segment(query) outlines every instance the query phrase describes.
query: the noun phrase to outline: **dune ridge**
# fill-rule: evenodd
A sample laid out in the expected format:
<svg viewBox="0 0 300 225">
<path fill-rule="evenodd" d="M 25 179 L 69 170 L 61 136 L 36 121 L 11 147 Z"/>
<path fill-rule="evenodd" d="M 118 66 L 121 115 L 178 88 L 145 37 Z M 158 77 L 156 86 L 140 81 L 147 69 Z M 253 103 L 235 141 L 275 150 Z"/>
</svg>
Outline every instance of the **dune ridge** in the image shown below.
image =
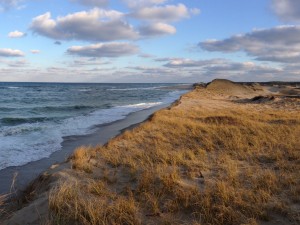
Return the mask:
<svg viewBox="0 0 300 225">
<path fill-rule="evenodd" d="M 241 84 L 235 83 L 229 80 L 223 79 L 216 79 L 206 85 L 206 89 L 209 91 L 213 91 L 215 93 L 219 93 L 235 95 L 241 95 L 254 94 L 252 93 L 256 90 L 249 88 L 253 86 L 251 85 L 252 86 L 248 85 L 248 86 Z"/>
</svg>

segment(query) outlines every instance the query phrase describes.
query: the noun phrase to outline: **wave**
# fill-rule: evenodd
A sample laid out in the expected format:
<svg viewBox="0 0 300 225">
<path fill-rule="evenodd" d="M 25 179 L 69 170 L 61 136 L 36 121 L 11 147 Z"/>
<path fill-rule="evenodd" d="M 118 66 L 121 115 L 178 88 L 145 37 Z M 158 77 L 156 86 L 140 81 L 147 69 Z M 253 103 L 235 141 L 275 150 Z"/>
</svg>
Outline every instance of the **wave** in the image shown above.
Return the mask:
<svg viewBox="0 0 300 225">
<path fill-rule="evenodd" d="M 161 88 L 160 86 L 155 86 L 157 87 L 152 87 L 136 88 L 116 88 L 106 89 L 109 91 L 127 91 L 142 90 L 155 90 Z"/>
<path fill-rule="evenodd" d="M 9 89 L 19 89 L 21 87 L 11 86 L 6 87 Z"/>
<path fill-rule="evenodd" d="M 39 112 L 43 111 L 47 112 L 52 111 L 50 112 L 57 111 L 65 111 L 78 110 L 89 109 L 93 109 L 96 107 L 94 106 L 78 105 L 74 105 L 72 106 L 52 106 L 38 107 L 32 108 L 32 111 L 39 111 Z"/>
<path fill-rule="evenodd" d="M 182 89 L 181 87 L 185 84 L 176 84 L 172 85 L 164 85 L 152 87 L 146 87 L 130 88 L 115 88 L 114 87 L 106 90 L 110 91 L 127 91 L 144 90 L 159 90 L 172 89 L 176 90 L 176 89 L 180 90 Z"/>
<path fill-rule="evenodd" d="M 38 126 L 31 124 L 24 124 L 21 126 L 13 126 L 6 129 L 0 129 L 0 136 L 6 137 L 9 136 L 23 135 L 28 134 L 35 132 L 40 132 L 44 129 L 43 128 L 42 126 Z"/>
<path fill-rule="evenodd" d="M 99 125 L 112 122 L 123 119 L 129 114 L 135 112 L 152 107 L 163 103 L 161 102 L 153 102 L 151 103 L 140 103 L 117 106 L 105 109 L 99 109 L 92 112 L 87 115 L 83 115 L 69 118 L 63 121 L 63 127 L 61 127 L 62 134 L 63 136 L 76 135 L 88 134 L 93 132 L 95 127 Z"/>
<path fill-rule="evenodd" d="M 127 105 L 121 106 L 118 107 L 131 108 L 144 108 L 144 109 L 152 107 L 158 105 L 162 104 L 164 102 L 151 102 L 149 103 L 143 103 L 131 104 Z"/>
<path fill-rule="evenodd" d="M 11 129 L 9 134 L 8 131 L 5 136 L 0 135 L 1 150 L 0 155 L 0 170 L 10 166 L 20 166 L 33 161 L 36 161 L 42 158 L 49 157 L 52 153 L 61 149 L 61 143 L 63 140 L 58 131 L 50 129 L 44 130 L 44 128 L 30 127 L 30 123 L 27 127 L 22 128 L 18 127 L 15 129 Z"/>
<path fill-rule="evenodd" d="M 89 88 L 81 88 L 83 89 L 78 89 L 79 92 L 88 92 L 93 90 Z"/>
<path fill-rule="evenodd" d="M 74 105 L 72 106 L 54 106 L 36 107 L 14 107 L 2 107 L 0 108 L 0 112 L 9 112 L 17 110 L 29 110 L 35 112 L 54 112 L 59 111 L 57 112 L 66 111 L 79 110 L 90 109 L 94 109 L 97 107 L 95 106 L 78 105 Z M 103 106 L 104 108 L 108 108 L 112 106 L 109 104 L 104 104 Z"/>
<path fill-rule="evenodd" d="M 12 112 L 10 111 L 18 110 L 18 108 L 8 107 L 0 107 L 0 112 Z"/>
<path fill-rule="evenodd" d="M 49 120 L 50 120 L 50 118 L 44 117 L 40 117 L 24 118 L 17 118 L 5 117 L 0 120 L 2 124 L 7 126 L 11 126 L 27 123 L 32 123 L 43 122 Z"/>
<path fill-rule="evenodd" d="M 108 114 L 107 118 L 104 119 L 109 121 L 110 122 L 115 120 L 114 115 L 119 113 L 120 112 L 124 113 L 133 111 L 141 109 L 145 109 L 157 105 L 162 104 L 162 102 L 154 102 L 152 103 L 142 103 L 132 104 L 121 106 L 116 106 L 111 108 L 110 109 L 108 104 L 106 105 L 107 109 L 105 110 L 110 111 L 114 114 Z M 1 124 L 7 126 L 14 126 L 22 124 L 26 124 L 39 123 L 49 121 L 53 121 L 58 119 L 62 119 L 63 118 L 53 117 L 31 117 L 27 118 L 19 117 L 21 118 L 15 117 L 5 117 L 1 119 L 0 120 Z M 32 110 L 45 111 L 47 112 L 52 111 L 67 111 L 74 110 L 89 109 L 93 109 L 96 107 L 78 105 L 77 106 L 73 106 L 51 107 L 41 107 L 35 108 Z M 100 109 L 95 112 L 104 112 L 105 109 Z M 87 115 L 82 116 L 86 118 Z M 95 114 L 96 113 L 92 113 L 91 115 Z M 77 118 L 79 117 L 74 117 Z"/>
</svg>

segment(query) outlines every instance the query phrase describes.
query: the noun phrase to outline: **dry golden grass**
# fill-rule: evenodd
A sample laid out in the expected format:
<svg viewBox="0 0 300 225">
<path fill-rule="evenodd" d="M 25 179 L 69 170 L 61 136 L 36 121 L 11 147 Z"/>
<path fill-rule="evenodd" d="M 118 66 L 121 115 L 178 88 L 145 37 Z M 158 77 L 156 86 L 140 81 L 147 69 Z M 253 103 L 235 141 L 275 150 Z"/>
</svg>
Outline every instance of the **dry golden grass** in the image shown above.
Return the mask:
<svg viewBox="0 0 300 225">
<path fill-rule="evenodd" d="M 219 95 L 214 95 L 205 90 L 199 89 L 185 95 L 181 100 L 181 104 L 155 113 L 150 120 L 131 131 L 127 131 L 104 146 L 93 149 L 81 147 L 75 153 L 72 159 L 73 168 L 77 169 L 77 182 L 63 182 L 52 188 L 49 197 L 52 224 L 247 224 L 252 225 L 266 222 L 284 224 L 298 224 L 300 220 L 300 119 L 299 102 L 290 106 L 286 105 L 284 110 L 275 103 L 257 104 L 233 102 Z M 87 172 L 82 175 L 81 170 Z M 94 162 L 90 163 L 92 157 Z"/>
<path fill-rule="evenodd" d="M 92 158 L 95 157 L 94 151 L 89 147 L 82 146 L 75 149 L 75 150 L 71 158 L 72 166 L 73 169 L 77 169 L 85 171 L 87 173 L 91 173 L 92 171 L 92 167 L 91 162 L 90 164 Z"/>
<path fill-rule="evenodd" d="M 106 224 L 141 224 L 137 215 L 138 210 L 132 197 L 123 197 L 111 193 L 106 186 L 106 184 L 101 181 L 92 181 L 84 185 L 77 182 L 71 184 L 69 183 L 59 183 L 56 187 L 51 190 L 49 198 L 49 206 L 51 210 L 51 220 L 52 224 Z"/>
</svg>

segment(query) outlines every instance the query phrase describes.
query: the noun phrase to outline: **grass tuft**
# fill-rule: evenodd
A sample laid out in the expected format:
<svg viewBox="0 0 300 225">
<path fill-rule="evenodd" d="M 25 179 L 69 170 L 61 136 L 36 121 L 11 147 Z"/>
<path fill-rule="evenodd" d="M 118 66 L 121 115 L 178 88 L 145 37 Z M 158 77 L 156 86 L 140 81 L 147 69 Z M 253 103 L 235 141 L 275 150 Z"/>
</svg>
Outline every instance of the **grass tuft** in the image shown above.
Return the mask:
<svg viewBox="0 0 300 225">
<path fill-rule="evenodd" d="M 91 159 L 95 157 L 95 152 L 89 147 L 82 146 L 75 149 L 75 150 L 71 158 L 72 169 L 73 168 L 79 170 L 81 170 L 87 173 L 92 173 L 92 168 Z"/>
</svg>

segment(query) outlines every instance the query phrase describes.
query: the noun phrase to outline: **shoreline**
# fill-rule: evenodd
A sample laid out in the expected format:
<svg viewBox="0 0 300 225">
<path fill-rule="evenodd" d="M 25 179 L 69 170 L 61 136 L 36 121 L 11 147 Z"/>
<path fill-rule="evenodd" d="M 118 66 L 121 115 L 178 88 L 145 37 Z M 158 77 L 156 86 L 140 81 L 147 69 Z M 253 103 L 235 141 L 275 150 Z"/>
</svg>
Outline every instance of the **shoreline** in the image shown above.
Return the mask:
<svg viewBox="0 0 300 225">
<path fill-rule="evenodd" d="M 41 174 L 50 168 L 51 166 L 64 163 L 77 147 L 83 146 L 90 146 L 94 147 L 98 145 L 103 145 L 113 138 L 127 130 L 131 129 L 149 118 L 152 114 L 161 109 L 166 108 L 173 104 L 173 102 L 169 103 L 166 103 L 128 114 L 125 118 L 108 123 L 95 125 L 96 130 L 92 134 L 69 136 L 63 138 L 62 146 L 61 150 L 52 153 L 49 157 L 27 163 L 27 164 L 20 166 L 11 166 L 0 170 L 0 195 L 12 193 L 17 194 L 22 193 L 28 186 L 32 182 Z M 15 175 L 16 177 L 15 181 L 13 181 Z M 12 182 L 14 185 L 12 188 Z"/>
</svg>

